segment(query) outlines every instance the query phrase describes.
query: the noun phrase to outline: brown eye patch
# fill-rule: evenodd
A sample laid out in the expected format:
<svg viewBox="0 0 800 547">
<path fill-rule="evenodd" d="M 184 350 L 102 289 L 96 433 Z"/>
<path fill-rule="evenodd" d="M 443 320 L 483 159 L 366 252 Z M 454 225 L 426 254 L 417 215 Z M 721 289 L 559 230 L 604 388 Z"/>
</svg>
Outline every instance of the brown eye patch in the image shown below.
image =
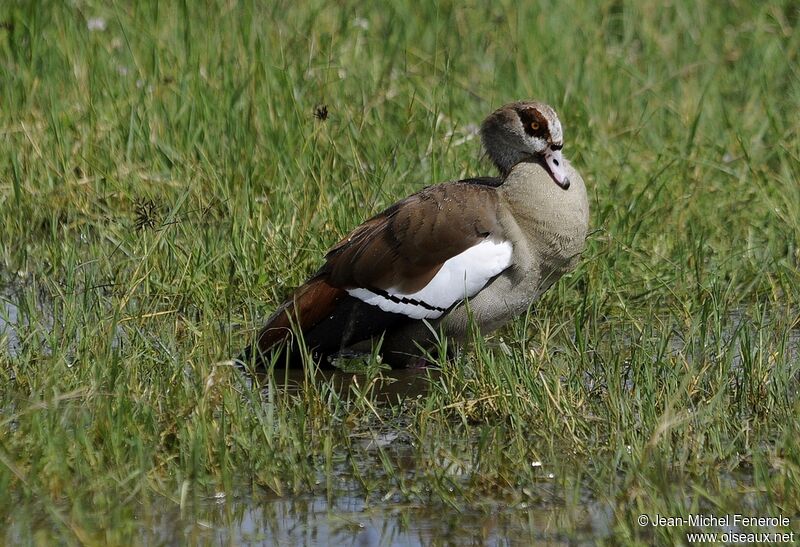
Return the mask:
<svg viewBox="0 0 800 547">
<path fill-rule="evenodd" d="M 537 137 L 546 138 L 549 133 L 549 128 L 546 118 L 535 108 L 531 107 L 517 111 L 525 131 L 528 135 Z"/>
</svg>

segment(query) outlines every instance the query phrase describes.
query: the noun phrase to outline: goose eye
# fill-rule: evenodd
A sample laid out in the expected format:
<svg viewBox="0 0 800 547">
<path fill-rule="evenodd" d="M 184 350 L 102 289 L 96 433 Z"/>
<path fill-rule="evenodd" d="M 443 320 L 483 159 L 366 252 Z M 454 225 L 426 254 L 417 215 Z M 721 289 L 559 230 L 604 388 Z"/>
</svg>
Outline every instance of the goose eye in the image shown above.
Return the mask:
<svg viewBox="0 0 800 547">
<path fill-rule="evenodd" d="M 540 124 L 537 122 L 535 121 L 530 124 L 531 129 L 535 131 L 539 129 L 540 128 Z"/>
</svg>

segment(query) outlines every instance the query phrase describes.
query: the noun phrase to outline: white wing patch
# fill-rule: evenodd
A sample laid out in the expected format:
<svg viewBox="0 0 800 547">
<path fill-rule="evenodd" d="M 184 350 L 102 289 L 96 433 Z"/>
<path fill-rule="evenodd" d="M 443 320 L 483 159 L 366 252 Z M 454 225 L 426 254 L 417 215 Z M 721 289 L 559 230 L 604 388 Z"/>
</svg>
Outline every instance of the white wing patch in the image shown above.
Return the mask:
<svg viewBox="0 0 800 547">
<path fill-rule="evenodd" d="M 377 306 L 384 311 L 403 314 L 414 319 L 434 319 L 439 317 L 455 303 L 475 295 L 495 276 L 504 270 L 511 264 L 513 246 L 509 241 L 495 242 L 487 239 L 448 259 L 427 285 L 415 293 L 403 293 L 393 287 L 383 291 L 371 290 L 363 288 L 347 289 L 350 295 L 368 304 Z"/>
</svg>

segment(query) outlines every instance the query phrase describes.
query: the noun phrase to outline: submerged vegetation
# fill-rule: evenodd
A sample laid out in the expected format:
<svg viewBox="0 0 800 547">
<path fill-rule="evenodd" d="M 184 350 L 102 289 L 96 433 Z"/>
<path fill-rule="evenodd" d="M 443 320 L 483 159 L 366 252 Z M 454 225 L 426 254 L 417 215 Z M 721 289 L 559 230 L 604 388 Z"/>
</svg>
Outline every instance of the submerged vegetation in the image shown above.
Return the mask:
<svg viewBox="0 0 800 547">
<path fill-rule="evenodd" d="M 301 528 L 327 509 L 328 534 L 356 532 L 376 515 L 393 525 L 376 531 L 384 542 L 403 535 L 427 544 L 461 542 L 685 542 L 688 527 L 639 526 L 638 515 L 740 514 L 791 518 L 780 531 L 800 533 L 800 140 L 797 112 L 800 96 L 798 9 L 797 2 L 480 2 L 203 2 L 11 1 L 0 5 L 0 493 L 4 543 L 112 543 L 279 539 L 284 509 Z M 253 383 L 228 364 L 276 305 L 315 268 L 326 248 L 369 215 L 426 184 L 492 172 L 480 155 L 475 125 L 496 106 L 519 98 L 542 98 L 559 110 L 565 132 L 564 153 L 582 173 L 591 194 L 592 230 L 581 266 L 558 283 L 525 317 L 429 372 L 399 373 L 372 363 L 353 373 L 287 375 L 278 369 Z M 325 537 L 300 535 L 293 542 L 326 542 Z"/>
</svg>

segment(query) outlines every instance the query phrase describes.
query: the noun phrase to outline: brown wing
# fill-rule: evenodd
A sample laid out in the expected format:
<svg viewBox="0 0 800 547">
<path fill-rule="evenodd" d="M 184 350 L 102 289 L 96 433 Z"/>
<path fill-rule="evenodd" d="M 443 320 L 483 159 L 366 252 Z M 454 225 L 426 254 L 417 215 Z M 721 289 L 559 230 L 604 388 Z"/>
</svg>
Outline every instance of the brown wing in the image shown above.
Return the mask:
<svg viewBox="0 0 800 547">
<path fill-rule="evenodd" d="M 392 288 L 408 293 L 413 293 L 425 286 L 441 268 L 444 262 L 492 235 L 498 235 L 500 228 L 497 218 L 498 199 L 494 186 L 480 180 L 445 184 L 427 188 L 397 203 L 378 215 L 366 221 L 333 247 L 326 255 L 326 262 L 319 271 L 276 310 L 258 336 L 256 347 L 264 355 L 274 346 L 287 338 L 294 323 L 306 333 L 328 317 L 335 317 L 336 308 L 348 298 L 346 289 L 357 288 L 384 289 Z M 374 306 L 364 305 L 371 309 L 378 310 Z"/>
<path fill-rule="evenodd" d="M 497 218 L 498 199 L 495 189 L 487 185 L 459 182 L 429 187 L 399 202 L 380 214 L 365 222 L 332 248 L 326 256 L 326 263 L 318 273 L 326 277 L 331 286 L 345 288 L 363 287 L 385 289 L 394 288 L 407 293 L 413 293 L 425 286 L 439 270 L 444 262 L 500 230 Z"/>
</svg>

